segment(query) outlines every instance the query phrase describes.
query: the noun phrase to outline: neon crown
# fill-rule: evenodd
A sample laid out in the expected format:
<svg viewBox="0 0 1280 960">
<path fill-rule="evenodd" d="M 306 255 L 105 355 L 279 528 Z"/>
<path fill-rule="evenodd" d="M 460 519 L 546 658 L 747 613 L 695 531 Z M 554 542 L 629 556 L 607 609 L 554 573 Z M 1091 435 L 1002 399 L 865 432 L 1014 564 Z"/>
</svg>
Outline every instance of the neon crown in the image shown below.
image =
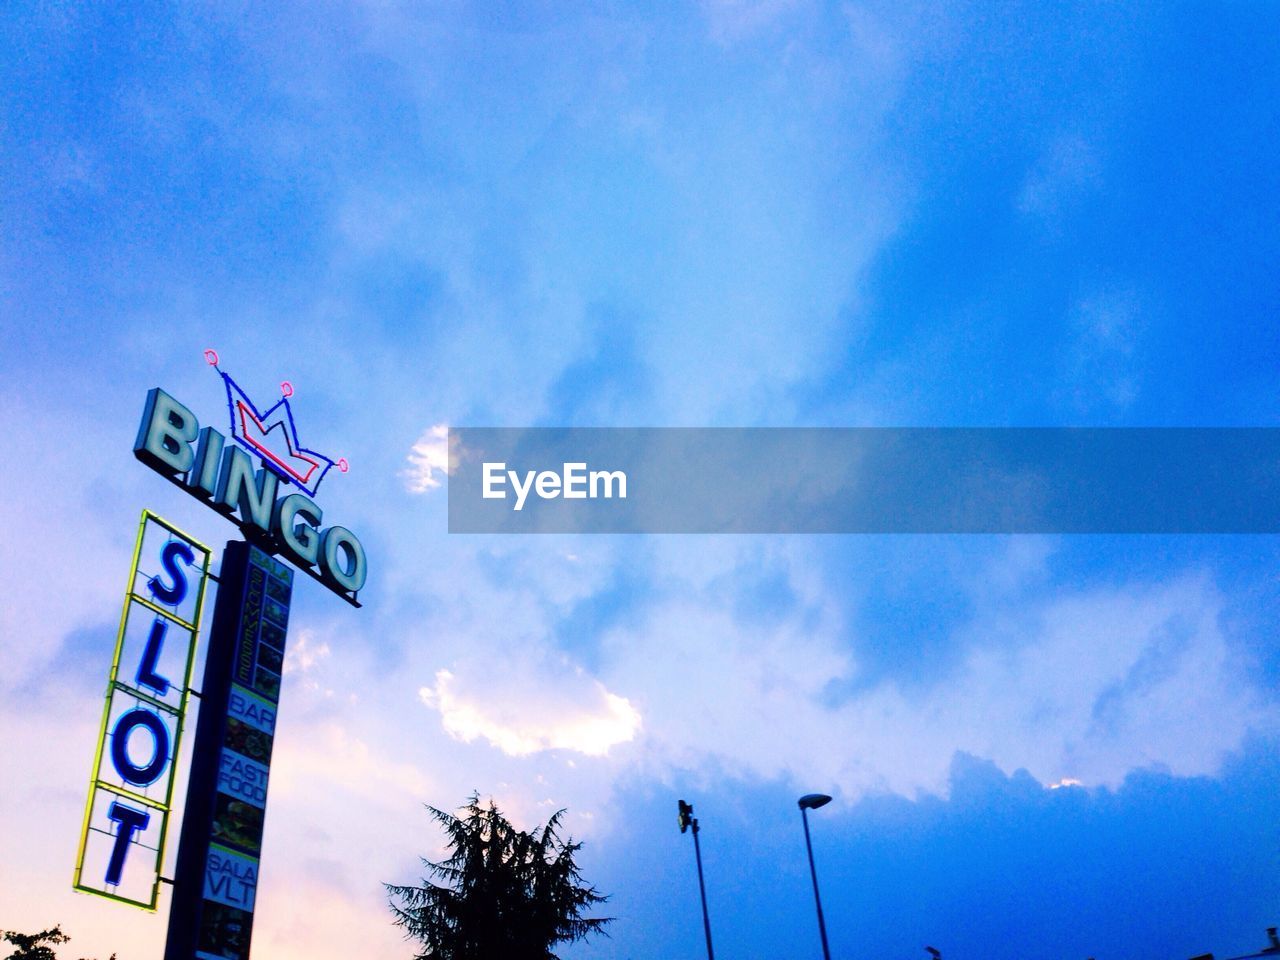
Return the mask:
<svg viewBox="0 0 1280 960">
<path fill-rule="evenodd" d="M 232 437 L 242 446 L 260 458 L 265 466 L 287 483 L 294 483 L 312 497 L 331 467 L 336 466 L 345 474 L 349 469 L 346 458 L 335 460 L 302 446 L 299 440 L 289 399 L 295 391 L 288 380 L 281 384 L 282 398 L 262 412 L 237 383 L 219 365 L 218 353 L 211 349 L 205 351 L 205 359 L 222 377 L 226 389 Z"/>
</svg>

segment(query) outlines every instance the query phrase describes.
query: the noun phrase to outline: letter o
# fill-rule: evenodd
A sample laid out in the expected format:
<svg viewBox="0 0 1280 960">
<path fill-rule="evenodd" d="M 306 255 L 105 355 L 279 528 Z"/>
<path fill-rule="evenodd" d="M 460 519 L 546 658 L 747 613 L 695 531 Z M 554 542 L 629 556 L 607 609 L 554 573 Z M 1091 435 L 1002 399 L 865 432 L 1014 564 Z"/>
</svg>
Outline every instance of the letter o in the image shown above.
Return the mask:
<svg viewBox="0 0 1280 960">
<path fill-rule="evenodd" d="M 352 532 L 341 526 L 332 526 L 325 531 L 322 538 L 320 553 L 320 564 L 322 573 L 325 577 L 348 591 L 357 592 L 364 586 L 367 574 L 365 553 L 359 540 Z"/>
<path fill-rule="evenodd" d="M 121 715 L 117 721 L 112 733 L 111 757 L 116 770 L 126 782 L 139 786 L 146 786 L 154 782 L 160 777 L 170 760 L 170 743 L 168 730 L 158 716 L 144 709 L 134 708 Z M 144 728 L 152 735 L 153 751 L 151 759 L 142 767 L 134 763 L 128 754 L 128 741 L 133 730 L 140 727 Z"/>
</svg>

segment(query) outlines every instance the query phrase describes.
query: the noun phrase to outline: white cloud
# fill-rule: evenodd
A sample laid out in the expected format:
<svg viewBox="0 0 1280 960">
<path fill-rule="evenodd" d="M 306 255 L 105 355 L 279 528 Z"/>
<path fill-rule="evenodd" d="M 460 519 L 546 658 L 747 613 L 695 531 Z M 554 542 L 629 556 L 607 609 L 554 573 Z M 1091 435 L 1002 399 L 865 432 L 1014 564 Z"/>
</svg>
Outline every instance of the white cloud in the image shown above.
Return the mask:
<svg viewBox="0 0 1280 960">
<path fill-rule="evenodd" d="M 703 7 L 713 38 L 722 43 L 741 40 L 759 33 L 775 24 L 778 19 L 799 6 L 798 0 L 703 0 Z"/>
<path fill-rule="evenodd" d="M 732 604 L 679 599 L 653 608 L 643 622 L 610 634 L 605 682 L 623 686 L 647 717 L 643 748 L 648 761 L 663 770 L 715 767 L 751 779 L 785 777 L 854 795 L 884 788 L 907 795 L 945 790 L 951 759 L 958 750 L 994 760 L 1007 771 L 1025 767 L 1044 782 L 1118 783 L 1131 770 L 1159 765 L 1179 775 L 1212 774 L 1252 729 L 1275 729 L 1277 708 L 1254 682 L 1218 623 L 1226 602 L 1206 577 L 1185 575 L 1163 584 L 1123 583 L 1103 590 L 1003 596 L 951 637 L 950 646 L 963 652 L 943 676 L 926 685 L 889 678 L 859 686 L 860 666 L 844 642 L 828 600 L 811 593 L 785 620 L 750 622 L 732 614 Z M 904 658 L 927 656 L 915 643 L 903 643 Z M 904 663 L 902 678 L 915 672 Z"/>
<path fill-rule="evenodd" d="M 628 700 L 610 692 L 599 682 L 586 677 L 580 671 L 555 683 L 530 675 L 524 671 L 504 666 L 502 679 L 489 676 L 472 677 L 466 683 L 446 669 L 437 672 L 434 685 L 420 689 L 421 701 L 440 713 L 445 731 L 466 744 L 482 738 L 508 755 L 521 756 L 544 750 L 566 750 L 596 757 L 605 756 L 613 746 L 633 740 L 641 726 L 641 716 Z"/>
<path fill-rule="evenodd" d="M 1055 138 L 1027 172 L 1016 201 L 1016 208 L 1023 214 L 1038 218 L 1049 228 L 1056 229 L 1071 206 L 1079 201 L 1090 191 L 1099 187 L 1102 180 L 1102 166 L 1096 149 L 1090 141 L 1078 134 L 1064 134 Z"/>
<path fill-rule="evenodd" d="M 287 691 L 294 701 L 283 711 L 272 766 L 264 861 L 254 937 L 266 954 L 287 960 L 328 956 L 397 956 L 403 951 L 400 934 L 391 924 L 382 883 L 399 879 L 407 859 L 435 851 L 419 848 L 414 839 L 422 835 L 421 801 L 440 795 L 440 784 L 404 757 L 403 747 L 384 737 L 374 742 L 366 730 L 370 719 L 346 700 L 345 712 L 326 717 L 312 716 L 318 694 L 293 688 Z"/>
<path fill-rule="evenodd" d="M 1071 339 L 1061 359 L 1063 381 L 1057 396 L 1079 412 L 1124 411 L 1133 405 L 1142 387 L 1141 342 L 1144 330 L 1143 301 L 1133 289 L 1118 288 L 1098 291 L 1075 304 L 1068 318 L 1067 330 Z"/>
<path fill-rule="evenodd" d="M 440 487 L 450 471 L 450 438 L 448 425 L 438 424 L 427 429 L 413 445 L 407 457 L 407 465 L 401 474 L 408 492 L 420 494 Z"/>
<path fill-rule="evenodd" d="M 0 652 L 7 667 L 0 678 L 0 691 L 26 680 L 56 655 L 69 632 L 98 627 L 111 643 L 129 570 L 130 538 L 137 533 L 136 516 L 114 530 L 89 512 L 79 509 L 81 503 L 92 502 L 95 487 L 107 486 L 96 463 L 111 461 L 92 435 L 82 444 L 79 434 L 87 431 L 79 421 L 33 402 L 20 400 L 16 393 L 0 397 L 0 417 L 7 426 L 6 459 L 20 467 L 5 471 L 0 481 L 0 523 L 9 546 L 0 553 L 0 581 L 5 584 L 6 601 L 0 605 Z M 116 559 L 117 567 L 106 567 L 107 558 Z"/>
<path fill-rule="evenodd" d="M 284 671 L 286 675 L 307 673 L 331 655 L 331 648 L 327 642 L 319 640 L 314 630 L 304 628 L 298 631 L 297 638 L 289 642 L 284 662 Z"/>
<path fill-rule="evenodd" d="M 994 759 L 1007 769 L 1026 767 L 1043 780 L 1080 779 L 1087 783 L 1117 783 L 1132 769 L 1160 765 L 1179 775 L 1214 774 L 1226 753 L 1238 746 L 1250 728 L 1274 726 L 1277 714 L 1249 678 L 1245 661 L 1234 654 L 1219 623 L 1225 601 L 1206 577 L 1186 575 L 1161 585 L 1132 584 L 1059 597 L 1028 608 L 1022 621 L 1035 631 L 1026 639 L 992 632 L 993 643 L 975 645 L 957 682 L 934 707 L 965 750 Z"/>
</svg>

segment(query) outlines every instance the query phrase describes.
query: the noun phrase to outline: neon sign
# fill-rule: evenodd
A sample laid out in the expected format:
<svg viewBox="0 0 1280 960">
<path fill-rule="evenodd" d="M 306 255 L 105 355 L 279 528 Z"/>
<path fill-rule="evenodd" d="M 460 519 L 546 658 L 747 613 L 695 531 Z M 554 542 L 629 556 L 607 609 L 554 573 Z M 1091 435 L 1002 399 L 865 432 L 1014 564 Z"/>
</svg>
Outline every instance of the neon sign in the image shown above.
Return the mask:
<svg viewBox="0 0 1280 960">
<path fill-rule="evenodd" d="M 264 411 L 259 409 L 225 372 L 218 368 L 226 386 L 234 444 L 227 444 L 225 435 L 211 427 L 201 428 L 194 413 L 158 386 L 148 393 L 134 449 L 135 457 L 213 508 L 234 520 L 251 540 L 280 555 L 354 605 L 367 579 L 367 563 L 363 546 L 354 533 L 340 525 L 322 528 L 323 510 L 310 498 L 331 467 L 346 470 L 346 460 L 335 461 L 300 446 L 289 400 L 293 390 L 290 384 L 281 400 Z M 295 486 L 306 492 L 277 495 L 281 486 Z M 257 455 L 264 467 L 256 470 L 247 450 Z M 208 350 L 205 357 L 217 368 L 217 354 Z"/>
<path fill-rule="evenodd" d="M 155 910 L 174 784 L 175 767 L 187 704 L 210 558 L 209 549 L 149 511 L 143 511 L 110 676 L 74 877 L 74 888 L 151 910 Z"/>
<path fill-rule="evenodd" d="M 281 687 L 294 572 L 276 554 L 356 606 L 367 577 L 367 562 L 361 541 L 345 526 L 322 526 L 323 512 L 312 498 L 331 467 L 347 473 L 346 459 L 334 460 L 300 444 L 292 407 L 293 385 L 285 381 L 278 402 L 262 409 L 219 366 L 216 352 L 205 352 L 226 386 L 231 439 L 212 427 L 201 428 L 193 412 L 158 386 L 148 392 L 134 448 L 136 458 L 237 524 L 248 542 L 230 541 L 223 552 L 177 859 L 165 960 L 247 960 L 255 908 L 270 765 Z M 210 550 L 151 513 L 144 511 L 112 667 L 74 877 L 75 888 L 151 910 L 156 908 L 177 764 L 210 561 Z"/>
<path fill-rule="evenodd" d="M 285 483 L 294 483 L 312 497 L 331 467 L 336 465 L 345 474 L 347 467 L 345 459 L 335 461 L 317 452 L 303 447 L 299 440 L 290 400 L 295 390 L 288 380 L 281 384 L 282 398 L 265 410 L 260 410 L 244 390 L 220 367 L 217 352 L 207 349 L 205 356 L 208 363 L 215 368 L 223 380 L 226 391 L 232 437 L 247 450 L 259 457 L 267 468 L 276 472 Z"/>
</svg>

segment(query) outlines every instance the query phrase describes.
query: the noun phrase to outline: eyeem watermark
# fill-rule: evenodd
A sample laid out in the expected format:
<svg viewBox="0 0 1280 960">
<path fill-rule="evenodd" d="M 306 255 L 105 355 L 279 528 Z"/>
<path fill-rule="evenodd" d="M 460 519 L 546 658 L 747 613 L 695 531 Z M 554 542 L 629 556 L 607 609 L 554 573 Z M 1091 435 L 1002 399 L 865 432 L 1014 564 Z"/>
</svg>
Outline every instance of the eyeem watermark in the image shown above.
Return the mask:
<svg viewBox="0 0 1280 960">
<path fill-rule="evenodd" d="M 563 499 L 627 499 L 627 478 L 625 472 L 618 470 L 588 470 L 586 462 L 564 462 L 560 472 L 549 470 L 520 472 L 515 470 L 508 470 L 506 462 L 484 462 L 483 467 L 483 499 L 505 499 L 509 496 L 506 487 L 508 482 L 515 494 L 514 511 L 521 511 L 531 490 L 542 500 Z"/>
<path fill-rule="evenodd" d="M 670 533 L 1197 534 L 1280 533 L 1280 428 L 455 428 L 450 431 L 449 531 L 456 533 Z"/>
</svg>

